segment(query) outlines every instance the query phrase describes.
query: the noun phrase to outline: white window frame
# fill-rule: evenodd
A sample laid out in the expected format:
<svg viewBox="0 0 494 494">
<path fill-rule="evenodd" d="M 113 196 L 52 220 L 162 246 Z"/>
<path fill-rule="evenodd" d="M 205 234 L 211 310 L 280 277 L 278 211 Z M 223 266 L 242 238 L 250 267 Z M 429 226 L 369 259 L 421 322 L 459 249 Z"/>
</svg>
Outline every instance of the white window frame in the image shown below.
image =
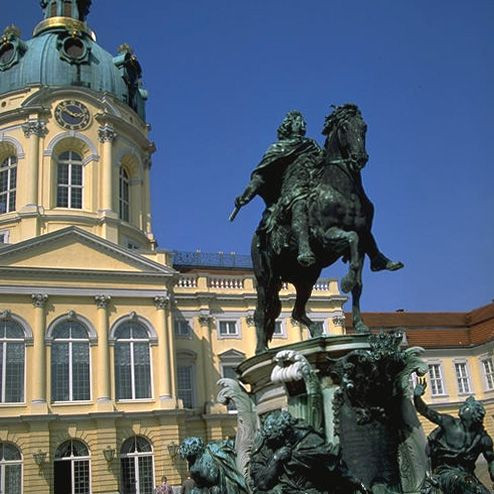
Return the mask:
<svg viewBox="0 0 494 494">
<path fill-rule="evenodd" d="M 0 406 L 5 405 L 19 405 L 26 402 L 26 367 L 27 363 L 26 338 L 25 331 L 22 325 L 16 321 L 13 322 L 19 325 L 24 334 L 24 338 L 4 338 L 0 337 L 0 345 L 2 345 L 2 360 L 0 363 L 2 366 L 2 378 L 1 387 Z M 6 370 L 7 364 L 7 358 L 6 350 L 8 343 L 21 343 L 21 341 L 24 345 L 23 380 L 22 400 L 17 402 L 9 402 L 5 400 L 6 390 L 6 384 L 7 374 Z M 4 491 L 0 491 L 0 493 Z"/>
<path fill-rule="evenodd" d="M 77 322 L 83 326 L 87 333 L 87 338 L 53 338 L 51 341 L 51 351 L 53 351 L 53 347 L 58 343 L 69 343 L 69 364 L 68 362 L 69 370 L 69 400 L 53 400 L 53 404 L 82 403 L 90 403 L 92 400 L 92 368 L 91 361 L 92 363 L 91 347 L 90 334 L 88 328 L 83 323 Z M 88 348 L 88 359 L 89 367 L 88 365 L 89 377 L 89 398 L 86 400 L 75 400 L 73 397 L 74 393 L 73 384 L 73 354 L 72 347 L 73 343 L 81 343 L 83 342 L 87 342 Z M 52 333 L 55 331 L 57 326 L 66 322 L 67 321 L 61 321 L 53 327 Z M 52 388 L 51 389 L 52 397 L 54 393 Z M 50 362 L 53 365 L 52 359 Z M 53 357 L 51 354 L 51 360 Z"/>
<path fill-rule="evenodd" d="M 481 362 L 482 373 L 484 380 L 484 385 L 485 391 L 494 391 L 494 359 L 489 356 L 481 357 L 480 364 Z M 487 369 L 488 366 L 491 369 Z"/>
<path fill-rule="evenodd" d="M 115 363 L 114 365 L 115 381 L 115 399 L 119 402 L 148 402 L 154 400 L 153 364 L 151 347 L 152 341 L 149 329 L 145 324 L 139 322 L 139 324 L 147 333 L 147 338 L 121 338 L 115 337 L 114 342 L 114 348 L 115 352 L 119 342 L 124 343 L 130 343 L 130 355 L 131 363 L 130 361 L 131 375 L 131 390 L 132 398 L 118 398 L 117 396 L 118 387 Z M 148 344 L 148 346 L 150 381 L 150 396 L 142 398 L 135 398 L 136 394 L 134 360 L 134 342 L 144 342 L 145 340 Z M 125 320 L 115 328 L 115 333 L 121 325 L 129 321 Z"/>
<path fill-rule="evenodd" d="M 11 155 L 6 158 L 0 163 L 0 171 L 7 171 L 7 186 L 5 191 L 0 191 L 0 196 L 6 196 L 6 209 L 4 212 L 0 212 L 0 214 L 5 214 L 14 211 L 16 211 L 17 191 L 18 175 L 17 177 L 18 165 L 18 161 L 16 155 Z M 16 178 L 15 182 L 17 187 L 11 188 L 12 173 L 13 170 L 15 170 Z M 9 206 L 12 193 L 14 196 L 14 206 L 11 210 Z M 13 164 L 12 159 L 16 160 Z"/>
<path fill-rule="evenodd" d="M 231 338 L 236 339 L 241 339 L 240 328 L 240 321 L 236 318 L 225 318 L 217 320 L 217 331 L 219 339 L 227 339 Z M 229 324 L 233 323 L 235 330 L 235 334 L 228 331 L 225 335 L 221 332 L 221 328 L 222 324 L 226 324 L 231 325 Z"/>
<path fill-rule="evenodd" d="M 196 367 L 194 362 L 188 360 L 184 362 L 183 361 L 181 366 L 179 360 L 177 360 L 177 397 L 182 400 L 185 409 L 194 409 L 197 403 L 196 388 Z M 191 399 L 191 407 L 187 406 L 183 399 L 179 395 L 179 393 L 184 390 L 178 386 L 178 372 L 179 368 L 185 369 L 189 369 L 190 371 L 191 389 L 190 387 Z"/>
<path fill-rule="evenodd" d="M 439 362 L 428 362 L 428 375 L 427 373 L 429 384 L 431 397 L 435 397 L 446 396 L 446 392 L 444 379 L 442 369 L 442 364 Z M 442 392 L 434 392 L 435 385 L 433 379 L 439 382 L 442 388 Z M 440 377 L 431 377 L 431 367 L 437 368 Z"/>
<path fill-rule="evenodd" d="M 92 492 L 92 481 L 91 460 L 90 451 L 87 445 L 78 439 L 70 439 L 70 441 L 75 441 L 80 443 L 84 445 L 88 451 L 89 454 L 86 456 L 74 456 L 72 451 L 70 457 L 54 458 L 53 463 L 57 462 L 66 461 L 70 461 L 71 465 L 71 486 L 72 484 L 71 494 L 75 494 L 75 472 L 74 467 L 76 461 L 87 461 L 88 463 L 89 494 L 93 493 Z M 53 483 L 55 479 L 53 476 Z M 60 446 L 63 444 L 61 442 Z"/>
<path fill-rule="evenodd" d="M 275 330 L 273 333 L 273 338 L 278 339 L 286 339 L 287 337 L 286 323 L 285 319 L 277 319 L 275 322 Z M 276 333 L 276 328 L 277 324 L 280 329 L 280 332 Z"/>
<path fill-rule="evenodd" d="M 130 180 L 128 171 L 126 170 L 124 166 L 120 166 L 119 171 L 119 197 L 118 195 L 119 203 L 119 219 L 126 222 L 130 222 L 131 211 L 130 208 Z M 123 189 L 126 185 L 128 200 L 125 200 L 122 194 Z M 125 215 L 124 213 L 128 213 Z"/>
<path fill-rule="evenodd" d="M 0 485 L 0 493 L 5 493 L 5 481 L 6 477 L 5 472 L 7 466 L 20 465 L 20 469 L 21 485 L 20 494 L 24 493 L 23 484 L 24 486 L 23 467 L 23 456 L 21 450 L 13 443 L 6 441 L 1 441 L 1 444 L 8 444 L 14 446 L 20 454 L 20 460 L 4 460 L 0 457 L 0 476 L 1 480 Z"/>
<path fill-rule="evenodd" d="M 191 319 L 174 317 L 174 333 L 175 337 L 183 339 L 190 339 L 192 338 L 193 330 L 193 322 Z M 178 332 L 179 326 L 186 325 L 188 329 L 187 328 L 187 333 Z"/>
<path fill-rule="evenodd" d="M 58 156 L 56 162 L 57 167 L 56 184 L 56 207 L 80 210 L 84 209 L 84 164 L 82 156 L 77 151 L 69 150 L 70 156 L 68 159 L 61 159 L 60 156 L 65 153 L 62 153 Z M 59 168 L 60 164 L 68 164 L 68 172 L 67 177 L 68 183 L 61 184 L 59 181 Z M 76 184 L 72 184 L 72 169 L 73 165 L 80 166 L 81 168 L 81 185 Z M 72 205 L 72 189 L 81 189 L 81 207 L 76 207 Z M 67 188 L 67 206 L 62 206 L 57 203 L 59 198 L 58 194 L 60 188 Z M 76 154 L 82 159 L 78 160 L 72 158 L 72 153 Z"/>
<path fill-rule="evenodd" d="M 152 443 L 145 436 L 140 436 L 148 442 L 150 446 L 151 450 L 150 452 L 138 452 L 135 450 L 131 453 L 119 454 L 120 462 L 120 476 L 121 474 L 122 464 L 121 460 L 125 458 L 132 458 L 134 465 L 134 477 L 136 480 L 135 488 L 136 486 L 136 494 L 140 494 L 140 490 L 139 463 L 139 458 L 146 457 L 151 457 L 151 461 L 152 467 L 151 471 L 152 477 L 151 481 L 153 486 L 155 485 L 155 464 L 154 451 Z M 123 485 L 119 487 L 123 489 Z M 154 493 L 154 487 L 153 490 Z"/>
<path fill-rule="evenodd" d="M 454 363 L 455 375 L 457 384 L 458 394 L 463 395 L 472 394 L 472 389 L 468 364 L 466 360 L 456 360 L 452 363 Z"/>
<path fill-rule="evenodd" d="M 220 362 L 220 366 L 221 374 L 222 378 L 228 377 L 225 374 L 224 369 L 227 368 L 233 369 L 235 370 L 241 362 L 241 361 L 235 363 L 231 361 L 227 361 L 223 362 Z M 227 412 L 230 414 L 234 414 L 238 413 L 237 409 L 232 401 L 230 401 L 230 403 L 227 407 Z"/>
<path fill-rule="evenodd" d="M 2 239 L 2 241 L 0 241 L 0 245 L 3 244 L 9 244 L 10 230 L 0 230 L 0 239 Z"/>
</svg>

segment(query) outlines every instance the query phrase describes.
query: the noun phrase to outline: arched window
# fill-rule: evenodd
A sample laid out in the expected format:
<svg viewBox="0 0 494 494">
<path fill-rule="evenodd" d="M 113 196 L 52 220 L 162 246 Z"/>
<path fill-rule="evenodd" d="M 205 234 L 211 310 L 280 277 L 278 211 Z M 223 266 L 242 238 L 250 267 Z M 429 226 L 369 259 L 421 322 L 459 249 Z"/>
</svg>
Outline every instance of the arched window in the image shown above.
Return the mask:
<svg viewBox="0 0 494 494">
<path fill-rule="evenodd" d="M 75 440 L 68 440 L 61 444 L 57 449 L 54 456 L 54 494 L 90 494 L 90 460 L 88 448 L 82 442 Z"/>
<path fill-rule="evenodd" d="M 119 180 L 119 217 L 124 221 L 128 222 L 130 217 L 129 212 L 130 199 L 129 198 L 129 179 L 128 174 L 124 167 L 120 167 Z"/>
<path fill-rule="evenodd" d="M 15 211 L 16 207 L 16 194 L 17 172 L 17 158 L 14 156 L 9 156 L 0 163 L 0 214 L 6 213 L 11 211 Z"/>
<path fill-rule="evenodd" d="M 126 440 L 123 444 L 121 450 L 121 470 L 122 494 L 152 494 L 154 483 L 152 447 L 148 440 L 140 436 L 136 436 Z"/>
<path fill-rule="evenodd" d="M 57 165 L 57 206 L 62 207 L 82 209 L 83 170 L 82 157 L 77 153 L 73 151 L 66 151 L 59 155 Z"/>
<path fill-rule="evenodd" d="M 78 321 L 64 320 L 56 325 L 52 332 L 51 363 L 52 397 L 52 401 L 74 401 L 90 399 L 90 355 L 88 331 L 84 325 Z"/>
<path fill-rule="evenodd" d="M 0 321 L 0 403 L 15 403 L 24 401 L 24 379 L 25 357 L 25 334 L 21 325 L 12 319 L 8 318 Z"/>
<path fill-rule="evenodd" d="M 151 377 L 149 333 L 146 327 L 138 321 L 128 320 L 119 325 L 115 332 L 115 368 L 116 390 L 116 398 L 121 400 L 126 399 L 136 399 L 151 398 Z"/>
<path fill-rule="evenodd" d="M 6 494 L 21 494 L 22 490 L 22 458 L 20 452 L 17 447 L 9 443 L 0 443 L 0 492 Z"/>
</svg>

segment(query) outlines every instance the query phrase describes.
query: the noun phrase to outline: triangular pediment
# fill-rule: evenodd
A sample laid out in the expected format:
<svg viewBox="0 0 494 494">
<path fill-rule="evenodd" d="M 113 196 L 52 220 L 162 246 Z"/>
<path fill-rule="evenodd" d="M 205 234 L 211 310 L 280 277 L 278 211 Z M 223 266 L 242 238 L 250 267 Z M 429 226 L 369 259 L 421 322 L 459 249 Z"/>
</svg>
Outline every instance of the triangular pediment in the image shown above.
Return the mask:
<svg viewBox="0 0 494 494">
<path fill-rule="evenodd" d="M 235 349 L 230 349 L 218 355 L 220 360 L 220 361 L 225 362 L 230 361 L 234 362 L 238 362 L 242 361 L 246 358 L 246 354 L 242 352 Z"/>
<path fill-rule="evenodd" d="M 128 250 L 76 227 L 70 227 L 5 247 L 0 250 L 0 267 L 32 269 L 43 269 L 73 271 L 110 272 L 149 273 L 167 275 L 172 275 L 176 272 L 170 267 L 155 262 L 133 251 Z"/>
</svg>

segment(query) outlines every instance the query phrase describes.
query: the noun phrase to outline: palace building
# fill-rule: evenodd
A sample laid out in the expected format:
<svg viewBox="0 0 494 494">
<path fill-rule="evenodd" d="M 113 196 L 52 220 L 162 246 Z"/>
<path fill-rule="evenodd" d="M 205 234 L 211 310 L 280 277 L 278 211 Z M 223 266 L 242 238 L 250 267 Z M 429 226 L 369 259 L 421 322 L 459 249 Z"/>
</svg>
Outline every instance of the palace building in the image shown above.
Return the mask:
<svg viewBox="0 0 494 494">
<path fill-rule="evenodd" d="M 7 494 L 150 494 L 163 474 L 176 486 L 186 477 L 186 464 L 177 456 L 177 446 L 184 437 L 197 434 L 207 441 L 235 435 L 236 411 L 215 403 L 217 379 L 235 376 L 235 367 L 255 352 L 255 330 L 252 320 L 257 296 L 249 257 L 235 255 L 159 251 L 151 226 L 150 177 L 154 144 L 149 138 L 145 112 L 147 93 L 141 82 L 141 66 L 131 48 L 123 44 L 113 56 L 98 45 L 86 21 L 90 0 L 45 0 L 42 4 L 42 18 L 30 39 L 24 39 L 16 26 L 6 27 L 0 40 L 0 492 Z M 427 399 L 442 410 L 452 411 L 469 393 L 484 401 L 488 410 L 486 427 L 494 437 L 494 381 L 493 352 L 494 304 L 466 314 L 367 314 L 372 328 L 404 328 L 408 344 L 425 347 L 431 376 Z M 331 336 L 351 331 L 351 320 L 346 321 L 337 281 L 320 279 L 308 304 L 309 315 Z M 302 341 L 308 337 L 307 329 L 294 323 L 289 315 L 295 295 L 290 285 L 281 291 L 282 307 L 272 346 Z"/>
</svg>

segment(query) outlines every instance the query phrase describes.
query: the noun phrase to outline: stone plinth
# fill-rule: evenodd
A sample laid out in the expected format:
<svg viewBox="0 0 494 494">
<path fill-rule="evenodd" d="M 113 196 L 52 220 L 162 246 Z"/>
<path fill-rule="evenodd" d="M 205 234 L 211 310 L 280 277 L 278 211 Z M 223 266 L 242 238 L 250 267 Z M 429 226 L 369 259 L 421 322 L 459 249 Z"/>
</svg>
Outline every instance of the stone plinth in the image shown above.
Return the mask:
<svg viewBox="0 0 494 494">
<path fill-rule="evenodd" d="M 261 415 L 270 411 L 288 408 L 290 398 L 287 393 L 285 386 L 281 383 L 273 383 L 270 378 L 272 370 L 275 366 L 274 357 L 282 350 L 293 350 L 302 354 L 316 370 L 324 372 L 328 363 L 328 358 L 334 359 L 342 356 L 354 350 L 370 348 L 367 334 L 324 336 L 292 344 L 273 348 L 263 354 L 257 355 L 243 362 L 237 369 L 240 381 L 245 384 L 250 386 L 251 393 L 255 396 L 255 401 L 257 405 L 257 414 Z M 297 389 L 293 389 L 293 394 L 297 395 Z"/>
</svg>

